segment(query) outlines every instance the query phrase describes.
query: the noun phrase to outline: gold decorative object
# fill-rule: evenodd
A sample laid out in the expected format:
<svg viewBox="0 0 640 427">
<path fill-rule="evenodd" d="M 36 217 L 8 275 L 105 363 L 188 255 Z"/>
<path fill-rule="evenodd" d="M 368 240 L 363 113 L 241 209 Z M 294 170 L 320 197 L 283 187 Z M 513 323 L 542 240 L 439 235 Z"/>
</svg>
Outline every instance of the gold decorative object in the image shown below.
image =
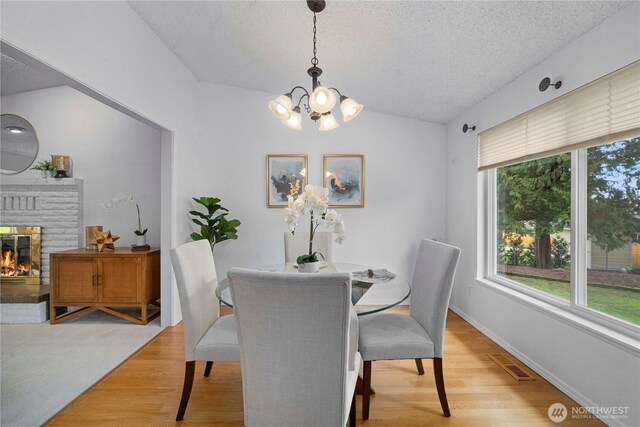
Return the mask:
<svg viewBox="0 0 640 427">
<path fill-rule="evenodd" d="M 88 250 L 97 251 L 98 249 L 97 244 L 91 242 L 94 241 L 95 243 L 95 239 L 94 239 L 96 230 L 97 231 L 103 231 L 103 227 L 101 226 L 86 226 L 86 230 L 85 235 L 86 246 L 85 249 Z"/>
<path fill-rule="evenodd" d="M 71 170 L 71 160 L 69 156 L 63 155 L 51 155 L 52 163 L 54 167 L 57 172 L 54 178 L 65 178 L 69 177 L 68 171 L 69 173 Z"/>
<path fill-rule="evenodd" d="M 110 230 L 105 232 L 99 231 L 95 231 L 95 239 L 89 242 L 89 244 L 93 244 L 97 245 L 98 252 L 103 252 L 105 248 L 114 250 L 114 242 L 118 240 L 120 236 L 112 235 Z"/>
</svg>

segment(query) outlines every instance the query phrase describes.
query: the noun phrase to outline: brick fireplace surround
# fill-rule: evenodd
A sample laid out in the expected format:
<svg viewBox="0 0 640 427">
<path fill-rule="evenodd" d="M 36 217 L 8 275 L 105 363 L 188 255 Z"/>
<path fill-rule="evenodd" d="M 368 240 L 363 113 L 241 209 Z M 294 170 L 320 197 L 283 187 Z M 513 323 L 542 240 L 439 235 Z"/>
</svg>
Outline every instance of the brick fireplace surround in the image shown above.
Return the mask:
<svg viewBox="0 0 640 427">
<path fill-rule="evenodd" d="M 28 172 L 17 175 L 2 175 L 0 183 L 0 217 L 1 225 L 10 226 L 40 226 L 42 230 L 42 254 L 41 285 L 49 285 L 49 253 L 78 248 L 83 246 L 83 180 L 75 178 L 54 179 L 35 176 Z M 4 323 L 34 323 L 46 321 L 46 301 L 31 301 L 23 299 L 9 302 L 12 288 L 6 292 L 1 292 L 3 296 L 0 306 L 0 320 Z M 20 285 L 2 284 L 3 290 L 7 287 Z"/>
</svg>

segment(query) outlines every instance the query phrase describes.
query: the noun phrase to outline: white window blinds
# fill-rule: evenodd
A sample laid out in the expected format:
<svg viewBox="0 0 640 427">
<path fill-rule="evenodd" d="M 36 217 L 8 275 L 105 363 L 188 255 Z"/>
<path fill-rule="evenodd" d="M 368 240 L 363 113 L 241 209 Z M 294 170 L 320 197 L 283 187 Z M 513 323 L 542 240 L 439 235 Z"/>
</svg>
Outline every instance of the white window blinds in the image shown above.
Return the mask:
<svg viewBox="0 0 640 427">
<path fill-rule="evenodd" d="M 579 148 L 600 145 L 640 135 L 640 60 L 577 89 L 479 134 L 479 153 L 478 164 L 480 170 L 498 167 L 569 151 Z"/>
</svg>

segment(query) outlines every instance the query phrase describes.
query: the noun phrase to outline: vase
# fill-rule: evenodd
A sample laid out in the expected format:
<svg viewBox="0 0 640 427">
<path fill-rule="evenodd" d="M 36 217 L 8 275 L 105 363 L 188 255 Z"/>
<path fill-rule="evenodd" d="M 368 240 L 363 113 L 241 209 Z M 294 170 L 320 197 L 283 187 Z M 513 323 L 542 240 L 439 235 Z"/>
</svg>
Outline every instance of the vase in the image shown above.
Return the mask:
<svg viewBox="0 0 640 427">
<path fill-rule="evenodd" d="M 319 271 L 321 265 L 321 261 L 316 261 L 318 262 L 311 262 L 303 263 L 298 265 L 298 271 L 301 273 L 315 273 Z"/>
<path fill-rule="evenodd" d="M 90 250 L 97 251 L 98 249 L 96 238 L 96 231 L 103 232 L 103 226 L 85 226 L 85 236 L 86 250 Z"/>
<path fill-rule="evenodd" d="M 144 235 L 136 235 L 136 246 L 145 246 L 146 244 L 146 234 Z"/>
</svg>

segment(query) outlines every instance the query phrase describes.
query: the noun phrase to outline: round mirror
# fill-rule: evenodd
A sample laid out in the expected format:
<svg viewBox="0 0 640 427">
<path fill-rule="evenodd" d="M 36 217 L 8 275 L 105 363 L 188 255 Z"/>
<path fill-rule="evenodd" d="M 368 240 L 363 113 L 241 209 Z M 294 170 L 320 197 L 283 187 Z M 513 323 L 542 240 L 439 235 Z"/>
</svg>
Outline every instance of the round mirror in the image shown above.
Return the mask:
<svg viewBox="0 0 640 427">
<path fill-rule="evenodd" d="M 29 168 L 35 159 L 38 153 L 39 145 L 36 133 L 34 127 L 25 119 L 19 116 L 11 114 L 2 114 L 0 117 L 1 126 L 0 153 L 0 172 L 3 174 L 16 174 Z"/>
</svg>

